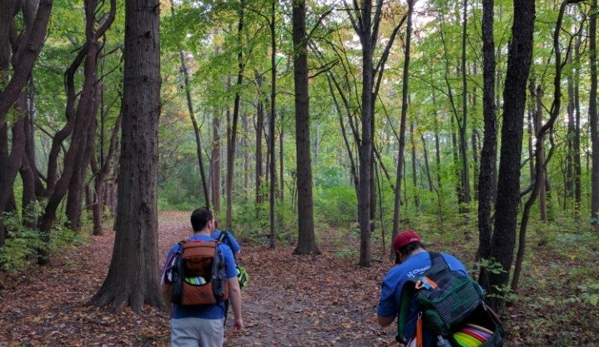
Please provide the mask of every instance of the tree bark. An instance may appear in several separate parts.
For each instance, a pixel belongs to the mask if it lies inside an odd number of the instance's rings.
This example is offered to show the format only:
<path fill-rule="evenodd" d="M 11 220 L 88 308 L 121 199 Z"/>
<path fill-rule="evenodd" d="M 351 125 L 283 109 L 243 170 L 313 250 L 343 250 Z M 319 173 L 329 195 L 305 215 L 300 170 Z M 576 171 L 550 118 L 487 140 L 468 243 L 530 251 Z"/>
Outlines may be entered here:
<path fill-rule="evenodd" d="M 535 12 L 535 5 L 533 1 L 525 0 L 514 0 L 514 17 L 512 29 L 512 41 L 509 47 L 509 52 L 504 97 L 502 133 L 498 182 L 496 213 L 490 258 L 495 258 L 502 267 L 503 271 L 499 273 L 488 273 L 489 283 L 485 289 L 490 293 L 499 295 L 490 299 L 490 304 L 497 309 L 502 309 L 505 301 L 502 291 L 508 284 L 513 258 L 517 224 L 517 218 L 520 195 L 520 186 L 519 182 L 521 171 L 520 163 L 522 143 L 524 110 L 526 95 L 526 88 L 532 57 L 533 35 Z"/>
<path fill-rule="evenodd" d="M 230 229 L 233 227 L 232 214 L 232 195 L 234 171 L 237 131 L 240 109 L 241 96 L 239 91 L 235 92 L 233 115 L 231 123 L 228 124 L 227 151 L 226 191 L 227 201 L 226 222 L 225 229 Z M 241 88 L 245 66 L 243 60 L 243 53 L 242 34 L 244 26 L 245 0 L 241 0 L 240 4 L 237 35 L 239 48 L 237 59 L 238 70 L 236 86 Z"/>
<path fill-rule="evenodd" d="M 120 159 L 120 173 L 118 183 L 118 201 L 114 249 L 108 274 L 102 286 L 89 303 L 100 307 L 109 306 L 116 313 L 126 305 L 139 315 L 144 304 L 166 308 L 159 289 L 157 199 L 158 128 L 161 107 L 160 96 L 161 79 L 160 68 L 159 2 L 154 0 L 127 0 L 125 6 L 125 28 L 122 139 Z"/>
<path fill-rule="evenodd" d="M 213 206 L 215 211 L 221 211 L 221 139 L 220 134 L 221 120 L 220 115 L 215 112 L 212 121 L 212 133 L 211 166 L 211 172 L 210 176 L 212 200 Z"/>
<path fill-rule="evenodd" d="M 263 166 L 263 148 L 264 114 L 264 103 L 261 90 L 263 78 L 256 70 L 255 75 L 259 93 L 258 98 L 256 116 L 255 139 L 256 143 L 255 156 L 256 160 L 255 169 L 255 182 L 256 192 L 255 201 L 258 206 L 260 206 L 264 199 L 264 195 L 262 191 L 262 183 L 264 179 Z"/>
<path fill-rule="evenodd" d="M 591 219 L 595 226 L 599 225 L 599 137 L 597 107 L 597 49 L 596 42 L 597 20 L 597 0 L 592 0 L 590 12 L 589 39 L 590 44 L 589 48 L 590 54 L 590 71 L 591 83 L 589 95 L 589 118 L 591 137 L 591 151 L 592 161 L 591 184 Z"/>
<path fill-rule="evenodd" d="M 295 110 L 296 130 L 297 181 L 298 203 L 298 242 L 293 254 L 303 255 L 308 254 L 320 254 L 316 242 L 314 227 L 312 178 L 310 127 L 309 91 L 308 71 L 306 21 L 306 0 L 294 0 L 292 17 L 293 21 L 294 71 Z"/>
<path fill-rule="evenodd" d="M 493 36 L 494 29 L 494 0 L 483 0 L 483 15 L 482 28 L 483 50 L 483 103 L 484 133 L 483 144 L 480 161 L 480 168 L 478 190 L 479 188 L 478 220 L 479 242 L 476 259 L 488 259 L 491 251 L 492 223 L 491 213 L 494 201 L 497 149 L 497 127 L 496 106 L 494 101 L 495 95 L 495 48 Z M 483 268 L 479 276 L 479 282 L 487 282 L 486 274 Z"/>
<path fill-rule="evenodd" d="M 18 47 L 15 53 L 16 58 L 12 60 L 16 62 L 9 82 L 0 93 L 0 125 L 5 124 L 7 112 L 13 104 L 18 98 L 21 92 L 26 85 L 34 64 L 40 52 L 46 37 L 46 31 L 53 3 L 53 0 L 41 0 L 36 11 L 32 8 L 33 2 L 27 3 L 28 9 L 35 13 L 35 17 L 28 27 L 22 42 L 18 44 Z M 9 28 L 13 20 L 12 18 L 5 22 L 3 17 L 3 24 L 6 24 Z M 8 9 L 1 11 L 5 14 L 11 15 L 10 7 L 6 8 Z M 29 24 L 29 14 L 25 13 L 26 24 Z M 1 41 L 0 46 L 4 47 L 6 43 Z M 0 31 L 4 31 L 6 27 L 0 27 Z M 0 32 L 0 36 L 4 35 Z"/>

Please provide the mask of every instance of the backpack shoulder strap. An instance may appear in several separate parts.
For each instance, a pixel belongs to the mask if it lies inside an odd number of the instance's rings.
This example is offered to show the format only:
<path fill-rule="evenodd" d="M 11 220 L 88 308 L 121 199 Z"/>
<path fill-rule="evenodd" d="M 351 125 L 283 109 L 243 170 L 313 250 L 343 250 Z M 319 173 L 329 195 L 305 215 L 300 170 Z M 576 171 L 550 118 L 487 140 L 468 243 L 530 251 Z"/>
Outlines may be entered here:
<path fill-rule="evenodd" d="M 226 242 L 224 241 L 228 236 L 228 231 L 224 230 L 223 232 L 222 230 L 218 238 L 216 239 L 220 242 L 222 243 Z"/>
<path fill-rule="evenodd" d="M 405 327 L 409 313 L 410 303 L 414 295 L 416 282 L 420 276 L 405 283 L 402 289 L 399 304 L 397 323 L 398 326 L 396 339 L 399 343 L 404 339 Z M 423 275 L 425 275 L 430 272 L 436 273 L 444 269 L 449 267 L 441 253 L 437 252 L 428 252 L 431 259 L 431 267 L 425 271 Z"/>
<path fill-rule="evenodd" d="M 404 339 L 405 327 L 407 320 L 409 312 L 409 308 L 411 300 L 414 294 L 414 282 L 409 281 L 404 284 L 401 294 L 398 308 L 397 325 L 397 332 L 396 341 L 402 343 L 406 342 Z"/>
<path fill-rule="evenodd" d="M 440 252 L 429 252 L 431 260 L 431 268 L 448 267 L 449 267 L 445 259 Z"/>

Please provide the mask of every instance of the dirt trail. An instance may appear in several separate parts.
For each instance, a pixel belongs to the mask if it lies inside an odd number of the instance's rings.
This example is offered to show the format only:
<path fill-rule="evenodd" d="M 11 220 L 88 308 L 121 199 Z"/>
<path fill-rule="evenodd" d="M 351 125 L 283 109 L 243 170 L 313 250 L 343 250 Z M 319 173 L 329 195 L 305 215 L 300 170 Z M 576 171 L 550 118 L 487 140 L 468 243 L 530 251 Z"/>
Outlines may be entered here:
<path fill-rule="evenodd" d="M 345 257 L 332 247 L 321 246 L 322 256 L 292 256 L 292 246 L 281 246 L 275 251 L 269 250 L 266 245 L 244 245 L 240 262 L 250 274 L 250 283 L 242 292 L 244 322 L 247 329 L 237 334 L 233 334 L 228 323 L 226 346 L 393 346 L 393 327 L 383 330 L 377 327 L 374 314 L 380 280 L 386 268 L 378 265 L 366 270 L 357 267 L 355 257 Z M 84 305 L 101 287 L 109 267 L 114 239 L 114 232 L 106 231 L 104 236 L 93 237 L 90 243 L 53 258 L 50 265 L 43 267 L 35 266 L 29 271 L 19 274 L 0 273 L 0 347 L 95 346 L 169 346 L 169 319 L 164 312 L 147 306 L 140 317 L 126 308 L 117 314 Z M 170 246 L 189 234 L 189 213 L 169 213 L 160 214 L 159 233 L 159 257 L 164 259 Z"/>

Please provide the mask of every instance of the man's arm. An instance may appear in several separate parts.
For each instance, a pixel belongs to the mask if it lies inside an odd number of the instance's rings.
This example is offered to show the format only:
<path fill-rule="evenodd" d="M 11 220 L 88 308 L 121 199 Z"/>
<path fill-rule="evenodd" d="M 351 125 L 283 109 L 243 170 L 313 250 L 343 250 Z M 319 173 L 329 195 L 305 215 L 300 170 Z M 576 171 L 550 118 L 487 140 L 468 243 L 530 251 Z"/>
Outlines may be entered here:
<path fill-rule="evenodd" d="M 395 319 L 395 317 L 385 317 L 378 315 L 377 316 L 379 325 L 384 328 L 385 327 L 389 326 Z"/>
<path fill-rule="evenodd" d="M 241 291 L 237 277 L 232 277 L 227 279 L 229 287 L 229 299 L 233 310 L 234 316 L 234 325 L 233 329 L 236 331 L 244 330 L 244 325 L 243 323 L 241 305 L 242 307 L 241 296 Z"/>

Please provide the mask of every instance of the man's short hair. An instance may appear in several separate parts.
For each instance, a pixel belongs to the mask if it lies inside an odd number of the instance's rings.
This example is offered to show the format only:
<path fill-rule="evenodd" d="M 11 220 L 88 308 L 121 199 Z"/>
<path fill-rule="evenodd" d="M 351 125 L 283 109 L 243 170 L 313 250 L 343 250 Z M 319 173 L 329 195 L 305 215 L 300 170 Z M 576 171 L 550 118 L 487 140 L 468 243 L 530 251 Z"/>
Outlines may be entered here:
<path fill-rule="evenodd" d="M 201 207 L 193 211 L 191 215 L 191 224 L 194 232 L 199 231 L 205 228 L 207 224 L 213 217 L 212 213 L 209 209 L 205 207 Z"/>

